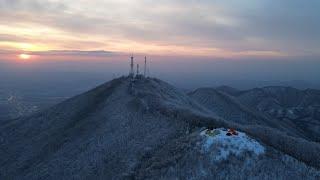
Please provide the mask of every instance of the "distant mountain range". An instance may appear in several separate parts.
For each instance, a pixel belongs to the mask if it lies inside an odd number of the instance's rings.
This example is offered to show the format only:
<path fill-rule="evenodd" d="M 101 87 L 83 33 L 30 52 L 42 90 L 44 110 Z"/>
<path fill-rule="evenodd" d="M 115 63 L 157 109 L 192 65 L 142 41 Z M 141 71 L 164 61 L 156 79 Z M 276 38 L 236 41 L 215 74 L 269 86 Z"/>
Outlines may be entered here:
<path fill-rule="evenodd" d="M 25 117 L 0 122 L 0 179 L 304 179 L 320 179 L 319 109 L 320 95 L 318 90 L 300 90 L 284 87 L 270 87 L 241 91 L 230 87 L 202 88 L 186 93 L 165 82 L 158 79 L 140 77 L 134 80 L 127 76 L 113 80 L 84 93 L 62 102 L 50 108 Z M 231 128 L 238 132 L 233 135 L 228 134 Z"/>
<path fill-rule="evenodd" d="M 314 141 L 320 142 L 320 90 L 311 89 L 301 90 L 289 87 L 269 86 L 271 87 L 257 88 L 253 89 L 244 91 L 238 91 L 235 89 L 228 87 L 220 87 L 216 89 L 220 92 L 226 94 L 234 98 L 243 105 L 258 112 L 258 113 L 270 118 L 277 120 L 277 123 L 282 124 L 286 126 L 290 125 L 290 128 L 302 133 L 304 138 Z"/>

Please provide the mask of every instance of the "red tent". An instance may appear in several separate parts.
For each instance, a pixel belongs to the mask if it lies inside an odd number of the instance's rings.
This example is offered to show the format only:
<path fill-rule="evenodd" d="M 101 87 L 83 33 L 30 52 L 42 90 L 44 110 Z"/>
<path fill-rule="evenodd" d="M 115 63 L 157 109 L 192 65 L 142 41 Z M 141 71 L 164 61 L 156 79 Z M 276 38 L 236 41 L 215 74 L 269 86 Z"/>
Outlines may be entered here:
<path fill-rule="evenodd" d="M 229 129 L 228 130 L 227 136 L 228 134 L 228 136 L 233 135 L 238 135 L 238 134 L 235 129 L 231 128 Z"/>

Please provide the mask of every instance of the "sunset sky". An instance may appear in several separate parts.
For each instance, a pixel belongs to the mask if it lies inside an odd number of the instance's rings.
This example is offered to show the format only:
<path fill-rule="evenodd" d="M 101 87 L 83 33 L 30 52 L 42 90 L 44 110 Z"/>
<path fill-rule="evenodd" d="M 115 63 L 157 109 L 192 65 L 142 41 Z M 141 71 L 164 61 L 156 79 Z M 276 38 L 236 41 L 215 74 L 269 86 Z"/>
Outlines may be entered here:
<path fill-rule="evenodd" d="M 184 87 L 191 87 L 210 86 L 228 84 L 237 87 L 252 87 L 268 85 L 283 84 L 278 82 L 295 82 L 293 86 L 310 87 L 320 87 L 320 11 L 320 0 L 314 0 L 195 0 L 44 0 L 0 0 L 0 81 L 23 83 L 43 77 L 41 81 L 51 83 L 50 77 L 55 76 L 60 81 L 64 80 L 68 82 L 78 80 L 81 84 L 84 77 L 90 77 L 97 84 L 121 75 L 126 75 L 129 71 L 129 59 L 132 53 L 135 57 L 135 63 L 142 63 L 144 56 L 148 56 L 150 75 Z M 70 74 L 74 73 L 75 80 L 64 73 Z M 30 77 L 22 72 L 31 73 Z"/>
<path fill-rule="evenodd" d="M 309 56 L 318 57 L 320 53 L 320 0 L 281 0 L 277 1 L 265 0 L 230 0 L 226 1 L 210 0 L 164 0 L 158 1 L 148 0 L 39 0 L 0 0 L 0 52 L 3 57 L 15 56 L 25 52 L 39 56 L 75 56 L 79 55 L 94 56 L 103 56 L 112 53 L 135 53 L 159 55 L 181 55 L 230 58 L 247 57 L 294 57 Z"/>

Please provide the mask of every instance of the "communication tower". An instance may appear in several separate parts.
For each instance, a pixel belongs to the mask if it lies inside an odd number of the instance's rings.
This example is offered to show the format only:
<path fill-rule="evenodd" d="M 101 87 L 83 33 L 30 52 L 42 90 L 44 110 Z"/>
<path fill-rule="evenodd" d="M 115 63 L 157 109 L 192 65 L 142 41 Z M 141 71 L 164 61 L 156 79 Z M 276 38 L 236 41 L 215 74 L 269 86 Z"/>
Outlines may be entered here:
<path fill-rule="evenodd" d="M 137 64 L 137 70 L 136 74 L 138 77 L 139 73 L 139 64 Z"/>
<path fill-rule="evenodd" d="M 134 69 L 133 65 L 134 67 L 134 61 L 133 63 L 134 59 L 133 54 L 131 57 L 130 70 L 129 76 L 133 77 L 134 76 L 134 72 L 133 67 Z"/>
<path fill-rule="evenodd" d="M 144 68 L 144 77 L 146 77 L 146 73 L 147 65 L 147 59 L 145 55 Z"/>

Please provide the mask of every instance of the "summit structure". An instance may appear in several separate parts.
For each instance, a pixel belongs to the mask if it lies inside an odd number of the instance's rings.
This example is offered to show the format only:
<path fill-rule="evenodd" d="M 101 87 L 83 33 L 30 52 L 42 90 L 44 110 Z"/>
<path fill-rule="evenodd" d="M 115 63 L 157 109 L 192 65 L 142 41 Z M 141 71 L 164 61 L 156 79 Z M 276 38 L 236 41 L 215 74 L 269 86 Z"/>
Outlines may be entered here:
<path fill-rule="evenodd" d="M 134 59 L 133 55 L 131 56 L 130 69 L 129 76 L 133 77 L 134 75 L 134 68 L 133 70 L 134 64 Z"/>
<path fill-rule="evenodd" d="M 144 64 L 143 75 L 142 72 L 140 74 L 140 66 L 137 62 L 136 67 L 136 75 L 134 71 L 135 71 L 134 68 L 134 59 L 133 54 L 130 59 L 130 66 L 129 77 L 134 78 L 146 77 L 147 75 L 147 58 L 145 55 L 144 60 Z"/>
<path fill-rule="evenodd" d="M 147 59 L 145 55 L 144 68 L 144 77 L 146 77 L 147 63 Z"/>

